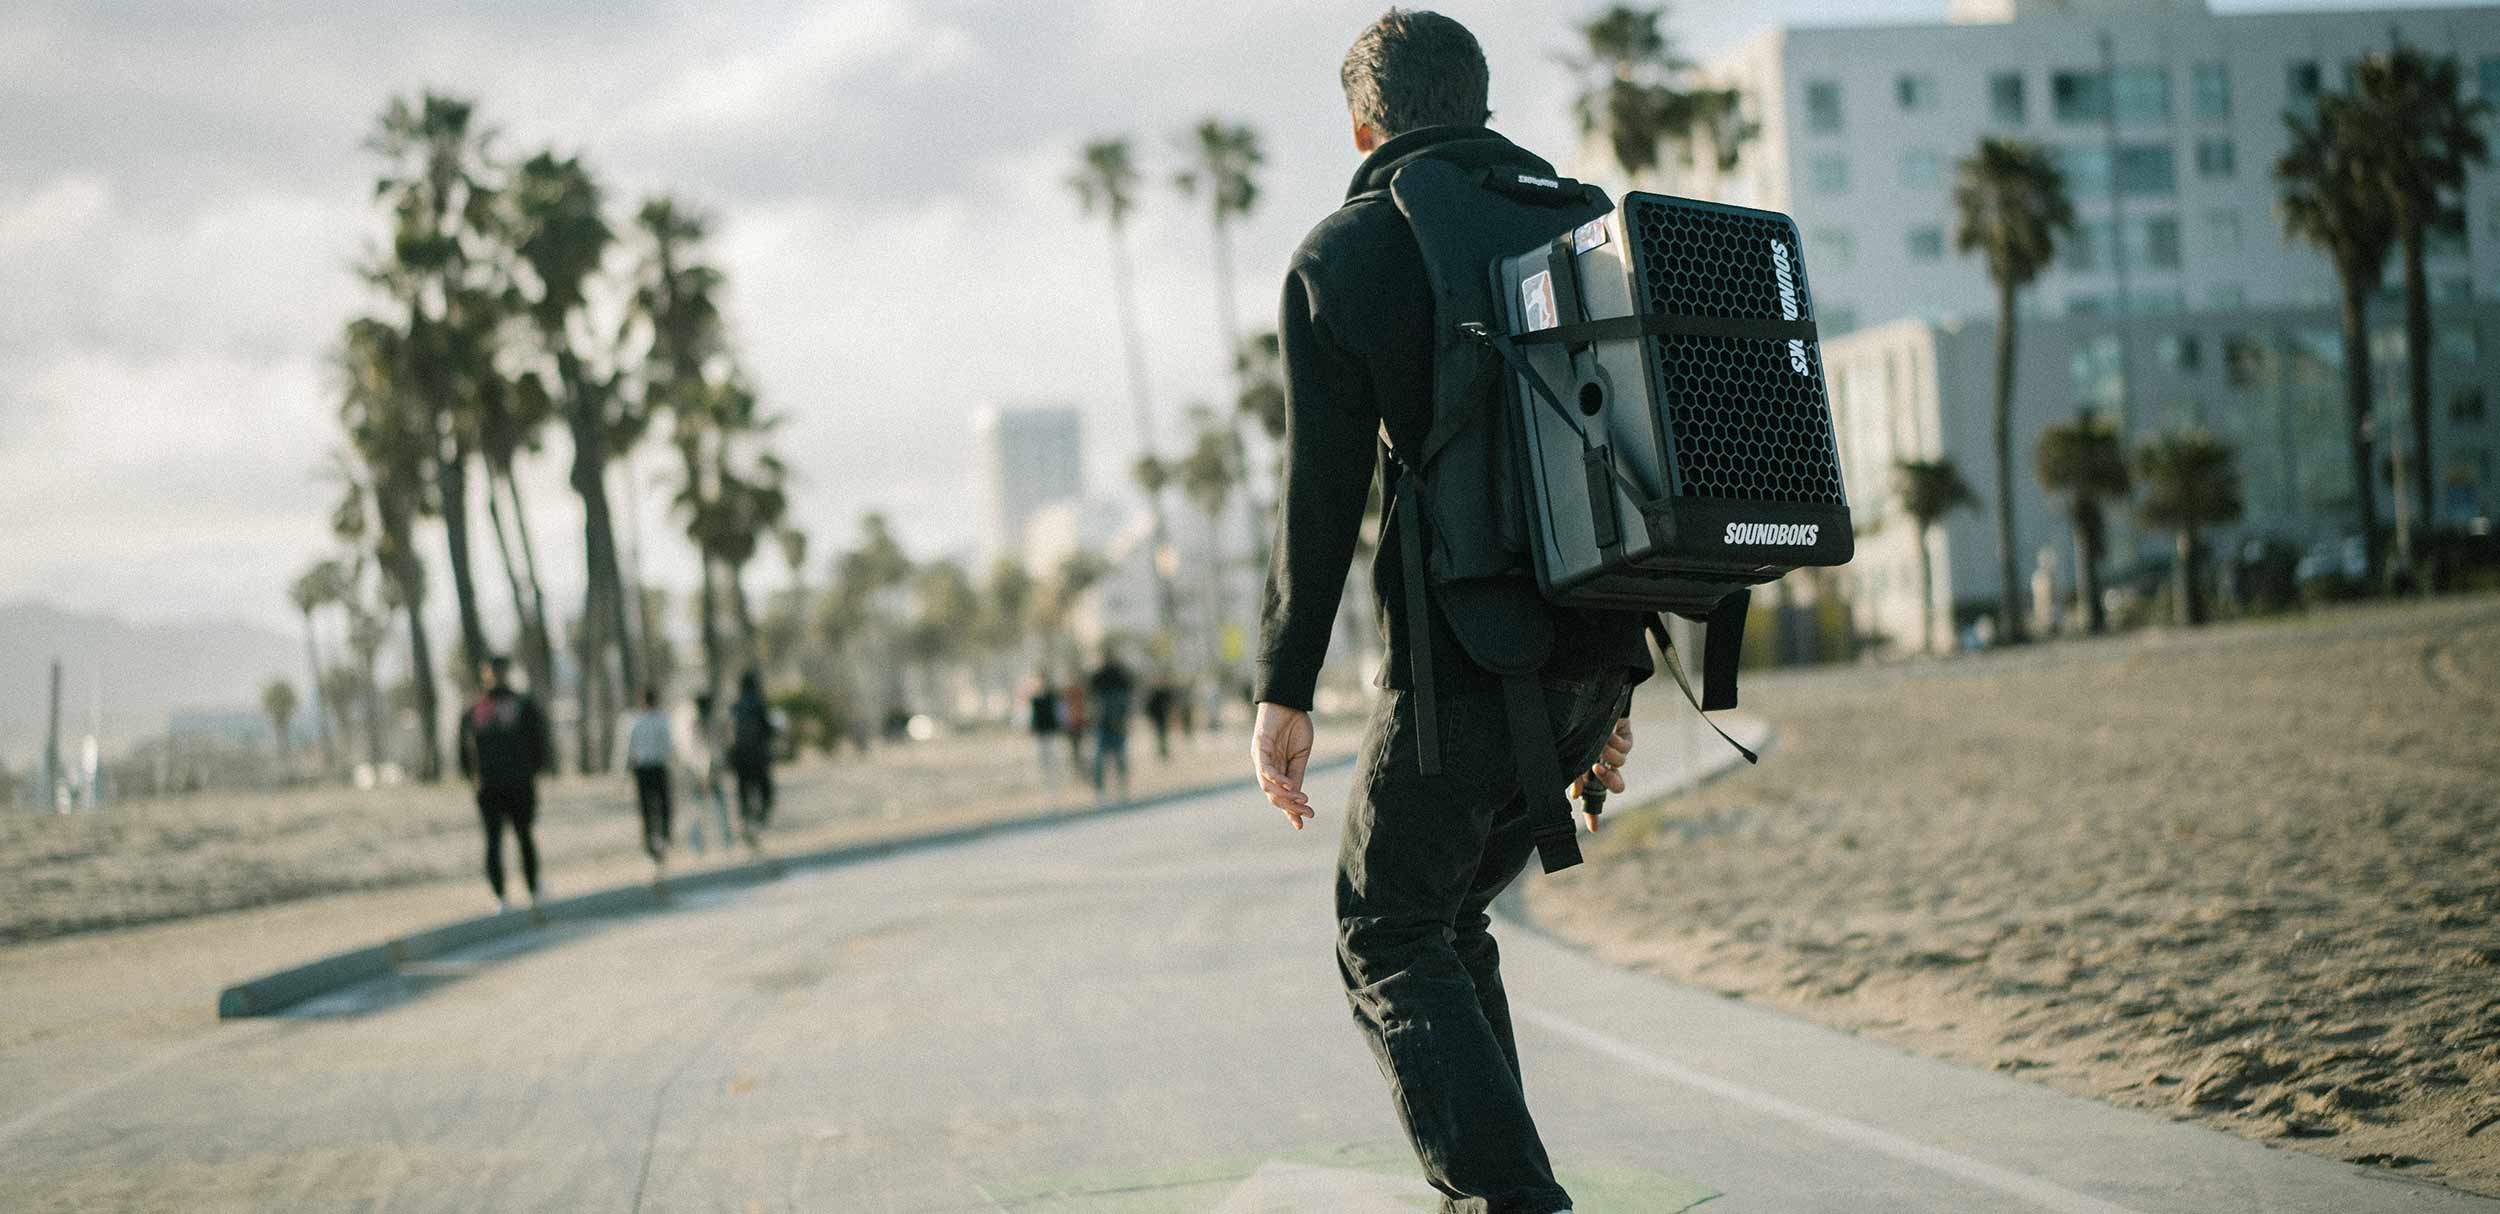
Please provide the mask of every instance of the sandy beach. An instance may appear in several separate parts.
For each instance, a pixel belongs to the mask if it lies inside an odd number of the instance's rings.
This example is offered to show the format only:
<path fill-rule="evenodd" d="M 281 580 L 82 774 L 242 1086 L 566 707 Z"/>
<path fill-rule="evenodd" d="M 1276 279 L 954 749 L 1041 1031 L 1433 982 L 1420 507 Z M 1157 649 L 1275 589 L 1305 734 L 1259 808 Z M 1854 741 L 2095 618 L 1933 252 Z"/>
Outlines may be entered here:
<path fill-rule="evenodd" d="M 1778 730 L 1761 767 L 1614 818 L 1583 868 L 1531 886 L 1530 913 L 1605 957 L 1922 1051 L 2291 1147 L 2500 1196 L 2500 600 L 2488 595 L 2031 648 L 1946 661 L 1749 676 L 1744 705 Z"/>

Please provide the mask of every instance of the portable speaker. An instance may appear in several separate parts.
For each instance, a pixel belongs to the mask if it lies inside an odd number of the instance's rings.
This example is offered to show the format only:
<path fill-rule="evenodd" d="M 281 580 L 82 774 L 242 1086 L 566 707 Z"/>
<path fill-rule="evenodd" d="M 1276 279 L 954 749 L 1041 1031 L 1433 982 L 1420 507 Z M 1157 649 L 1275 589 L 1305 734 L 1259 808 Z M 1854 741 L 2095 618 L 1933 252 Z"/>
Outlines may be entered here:
<path fill-rule="evenodd" d="M 1853 541 L 1799 237 L 1793 221 L 1779 213 L 1635 192 L 1614 211 L 1546 245 L 1495 262 L 1493 287 L 1516 359 L 1511 410 L 1527 469 L 1529 530 L 1540 586 L 1562 605 L 1703 612 L 1732 590 L 1775 580 L 1793 568 L 1847 563 Z"/>

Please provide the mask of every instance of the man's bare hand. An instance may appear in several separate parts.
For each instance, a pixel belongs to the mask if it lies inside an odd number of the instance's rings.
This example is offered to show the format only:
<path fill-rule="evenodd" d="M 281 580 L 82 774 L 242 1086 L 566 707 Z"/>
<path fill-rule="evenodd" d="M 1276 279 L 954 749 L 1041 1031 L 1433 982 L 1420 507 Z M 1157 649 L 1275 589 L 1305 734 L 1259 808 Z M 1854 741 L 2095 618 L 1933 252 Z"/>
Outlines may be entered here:
<path fill-rule="evenodd" d="M 1287 815 L 1294 829 L 1300 830 L 1315 813 L 1302 786 L 1315 742 L 1315 731 L 1308 712 L 1262 701 L 1257 707 L 1253 738 L 1253 761 L 1260 788 L 1270 803 Z"/>
<path fill-rule="evenodd" d="M 1608 794 L 1619 794 L 1627 789 L 1620 770 L 1634 747 L 1634 740 L 1631 722 L 1628 717 L 1619 720 L 1615 728 L 1601 747 L 1601 755 L 1588 771 L 1575 779 L 1571 791 L 1572 798 L 1581 799 L 1594 779 Z M 1580 816 L 1590 831 L 1599 829 L 1599 815 L 1584 811 Z"/>

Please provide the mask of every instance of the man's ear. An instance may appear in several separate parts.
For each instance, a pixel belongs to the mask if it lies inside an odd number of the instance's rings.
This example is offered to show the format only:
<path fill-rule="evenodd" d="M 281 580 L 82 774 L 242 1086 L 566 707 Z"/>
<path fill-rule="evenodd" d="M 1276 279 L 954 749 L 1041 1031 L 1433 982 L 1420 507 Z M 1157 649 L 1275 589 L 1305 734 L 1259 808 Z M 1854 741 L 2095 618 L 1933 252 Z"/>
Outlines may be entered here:
<path fill-rule="evenodd" d="M 1377 130 L 1368 123 L 1356 120 L 1353 127 L 1353 140 L 1355 148 L 1359 153 L 1367 155 L 1374 151 L 1384 141 Z"/>

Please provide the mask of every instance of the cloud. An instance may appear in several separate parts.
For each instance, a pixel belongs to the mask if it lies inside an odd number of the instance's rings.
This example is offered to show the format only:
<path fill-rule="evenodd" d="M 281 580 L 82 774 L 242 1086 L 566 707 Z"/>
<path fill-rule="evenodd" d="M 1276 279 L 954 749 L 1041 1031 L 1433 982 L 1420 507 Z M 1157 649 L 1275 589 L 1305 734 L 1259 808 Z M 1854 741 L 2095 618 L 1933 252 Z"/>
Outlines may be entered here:
<path fill-rule="evenodd" d="M 971 59 L 972 41 L 961 29 L 930 21 L 903 0 L 824 0 L 762 46 L 747 41 L 732 52 L 682 73 L 634 112 L 628 124 L 662 136 L 717 135 L 751 127 L 788 124 L 794 116 L 811 113 L 841 81 L 872 66 L 882 75 L 914 81 Z"/>

